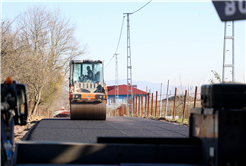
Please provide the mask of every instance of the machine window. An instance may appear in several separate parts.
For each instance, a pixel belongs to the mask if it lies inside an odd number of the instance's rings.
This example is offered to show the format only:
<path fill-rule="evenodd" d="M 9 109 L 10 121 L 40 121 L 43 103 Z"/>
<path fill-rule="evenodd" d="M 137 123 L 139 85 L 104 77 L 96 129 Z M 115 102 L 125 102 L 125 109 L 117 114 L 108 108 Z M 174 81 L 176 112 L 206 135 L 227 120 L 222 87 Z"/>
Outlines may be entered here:
<path fill-rule="evenodd" d="M 100 63 L 84 63 L 82 64 L 74 64 L 74 70 L 73 77 L 74 81 L 89 83 L 97 83 L 99 82 L 103 83 L 103 65 Z"/>
<path fill-rule="evenodd" d="M 73 76 L 74 81 L 79 81 L 79 77 L 81 76 L 81 64 L 74 64 L 74 78 Z"/>

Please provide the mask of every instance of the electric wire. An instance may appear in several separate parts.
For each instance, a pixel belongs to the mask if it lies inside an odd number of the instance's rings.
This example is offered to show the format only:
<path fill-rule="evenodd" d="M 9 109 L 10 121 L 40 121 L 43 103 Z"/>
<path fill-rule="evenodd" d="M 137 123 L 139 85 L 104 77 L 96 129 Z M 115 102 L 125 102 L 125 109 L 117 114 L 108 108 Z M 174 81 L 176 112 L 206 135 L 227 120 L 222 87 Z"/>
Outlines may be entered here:
<path fill-rule="evenodd" d="M 152 0 L 150 0 L 150 1 L 140 8 L 134 12 L 130 14 L 133 14 L 137 12 L 149 4 Z"/>
<path fill-rule="evenodd" d="M 110 62 L 111 62 L 118 50 L 119 44 L 121 39 L 122 29 L 123 31 L 124 20 L 125 16 L 123 16 L 122 24 L 119 38 L 118 42 L 115 53 L 105 67 L 106 68 Z"/>
<path fill-rule="evenodd" d="M 123 16 L 123 19 L 121 29 L 119 38 L 117 46 L 115 53 L 105 67 L 106 68 L 110 62 L 111 62 L 118 50 L 119 45 L 121 37 L 123 27 L 124 23 L 124 20 L 125 16 Z M 140 8 L 134 12 L 130 14 L 133 14 L 137 12 L 149 4 L 152 0 L 150 0 L 150 1 Z"/>
<path fill-rule="evenodd" d="M 124 22 L 125 15 L 124 17 L 123 15 L 123 19 L 121 29 L 119 38 L 117 47 L 115 53 L 116 54 L 117 53 L 120 41 L 123 28 Z"/>
<path fill-rule="evenodd" d="M 106 68 L 111 61 L 114 57 L 114 54 L 112 57 L 105 67 L 105 70 Z"/>

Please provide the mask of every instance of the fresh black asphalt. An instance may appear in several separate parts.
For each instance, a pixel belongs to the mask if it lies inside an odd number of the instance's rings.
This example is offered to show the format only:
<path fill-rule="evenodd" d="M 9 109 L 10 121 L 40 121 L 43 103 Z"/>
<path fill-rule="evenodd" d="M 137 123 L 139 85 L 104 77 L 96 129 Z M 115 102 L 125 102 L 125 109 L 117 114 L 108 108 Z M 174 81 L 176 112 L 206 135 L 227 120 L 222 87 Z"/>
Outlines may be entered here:
<path fill-rule="evenodd" d="M 97 137 L 103 136 L 116 137 L 177 137 L 188 137 L 188 127 L 183 126 L 165 122 L 143 118 L 131 117 L 107 117 L 106 121 L 79 120 L 61 119 L 44 119 L 40 121 L 30 133 L 27 139 L 34 141 L 59 141 L 74 142 L 93 143 L 97 142 Z"/>

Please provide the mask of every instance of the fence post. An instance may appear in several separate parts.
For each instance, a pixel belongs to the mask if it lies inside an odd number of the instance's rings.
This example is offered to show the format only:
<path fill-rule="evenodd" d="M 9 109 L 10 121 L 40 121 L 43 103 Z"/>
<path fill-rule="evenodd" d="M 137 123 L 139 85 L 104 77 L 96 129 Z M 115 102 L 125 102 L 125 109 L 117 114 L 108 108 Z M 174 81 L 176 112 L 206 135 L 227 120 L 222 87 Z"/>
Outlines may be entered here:
<path fill-rule="evenodd" d="M 147 108 L 148 100 L 147 101 L 148 95 L 148 87 L 146 85 L 146 92 L 147 94 L 145 96 L 145 116 L 148 116 L 148 109 L 150 108 Z"/>
<path fill-rule="evenodd" d="M 149 100 L 150 96 L 150 93 L 148 93 L 148 104 L 147 117 L 149 117 L 149 110 L 150 98 Z"/>
<path fill-rule="evenodd" d="M 140 106 L 140 102 L 141 102 L 140 98 L 140 94 L 138 97 L 139 104 L 138 102 L 138 116 L 140 116 L 140 111 L 141 113 L 140 109 L 141 111 Z"/>
<path fill-rule="evenodd" d="M 197 87 L 196 85 L 195 92 L 194 105 L 194 109 L 196 106 L 197 94 Z"/>
<path fill-rule="evenodd" d="M 128 114 L 129 112 L 127 110 L 127 105 L 125 105 L 125 110 L 126 116 L 130 114 Z"/>
<path fill-rule="evenodd" d="M 138 110 L 137 105 L 137 95 L 135 98 L 135 114 L 137 117 L 137 108 Z"/>
<path fill-rule="evenodd" d="M 127 108 L 127 112 L 130 112 L 130 115 L 133 115 L 133 112 L 129 111 L 133 109 L 133 105 L 134 105 L 133 99 L 135 97 L 132 97 L 131 99 L 130 97 L 130 102 L 131 104 L 129 110 Z"/>
<path fill-rule="evenodd" d="M 141 116 L 143 116 L 143 94 L 141 97 Z"/>
<path fill-rule="evenodd" d="M 137 97 L 136 95 L 136 99 L 135 110 L 135 114 L 137 117 L 137 111 L 138 109 L 137 105 L 138 107 L 137 101 Z"/>
<path fill-rule="evenodd" d="M 151 106 L 151 116 L 153 116 L 153 93 L 152 93 Z"/>
<path fill-rule="evenodd" d="M 161 118 L 162 105 L 162 91 L 163 83 L 161 83 L 160 97 L 160 107 L 159 114 L 161 115 L 159 115 Z"/>
<path fill-rule="evenodd" d="M 164 117 L 168 116 L 167 115 L 168 103 L 169 94 L 168 96 L 169 90 L 169 81 L 168 79 L 167 91 L 166 98 L 166 102 L 165 113 Z"/>
<path fill-rule="evenodd" d="M 147 114 L 147 94 L 145 94 L 145 110 L 144 115 L 146 118 Z"/>
<path fill-rule="evenodd" d="M 158 91 L 156 91 L 156 100 L 155 113 L 155 117 L 157 117 L 157 107 L 158 101 L 157 103 L 158 97 Z"/>
<path fill-rule="evenodd" d="M 176 87 L 175 90 L 174 101 L 173 114 L 173 119 L 175 119 L 175 115 L 176 103 L 177 89 Z"/>
<path fill-rule="evenodd" d="M 135 112 L 135 104 L 134 100 L 135 102 L 135 97 L 132 97 L 133 101 L 132 103 L 133 107 L 133 115 Z"/>
<path fill-rule="evenodd" d="M 127 116 L 127 114 L 126 105 L 123 106 L 125 115 Z"/>
<path fill-rule="evenodd" d="M 136 96 L 136 109 L 137 107 L 136 112 L 137 117 L 138 116 L 138 112 L 139 108 L 138 109 L 138 104 L 139 100 L 138 102 L 138 96 Z"/>
<path fill-rule="evenodd" d="M 186 103 L 187 97 L 187 89 L 185 92 L 184 106 L 183 112 L 183 116 L 182 123 L 184 122 L 185 116 Z"/>

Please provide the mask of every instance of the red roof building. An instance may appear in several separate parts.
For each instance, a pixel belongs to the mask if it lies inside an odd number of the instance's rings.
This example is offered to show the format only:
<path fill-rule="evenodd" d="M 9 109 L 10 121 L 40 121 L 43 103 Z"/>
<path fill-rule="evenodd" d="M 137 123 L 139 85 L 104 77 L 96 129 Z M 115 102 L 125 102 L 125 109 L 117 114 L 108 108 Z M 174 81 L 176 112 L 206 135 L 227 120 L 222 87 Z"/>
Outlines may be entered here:
<path fill-rule="evenodd" d="M 124 85 L 118 85 L 119 98 L 119 102 L 122 104 L 126 104 L 127 98 L 127 85 L 123 84 Z M 111 86 L 107 86 L 108 94 L 108 105 L 111 105 L 115 103 L 115 85 Z M 132 92 L 133 96 L 143 96 L 145 97 L 148 93 L 139 89 L 135 88 L 137 86 L 133 86 L 132 88 Z M 131 86 L 128 86 L 129 90 L 130 90 Z"/>

